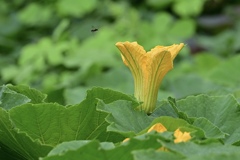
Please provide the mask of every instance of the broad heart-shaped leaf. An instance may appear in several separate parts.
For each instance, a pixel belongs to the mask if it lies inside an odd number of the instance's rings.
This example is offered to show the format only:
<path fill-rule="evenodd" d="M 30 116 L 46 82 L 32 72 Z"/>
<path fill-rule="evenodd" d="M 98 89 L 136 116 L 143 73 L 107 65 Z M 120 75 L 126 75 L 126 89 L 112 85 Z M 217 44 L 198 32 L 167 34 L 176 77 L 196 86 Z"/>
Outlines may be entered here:
<path fill-rule="evenodd" d="M 200 129 L 204 132 L 204 137 L 207 138 L 211 138 L 215 139 L 224 138 L 226 134 L 223 132 L 215 125 L 210 121 L 207 119 L 203 117 L 197 117 L 199 118 L 193 117 L 188 117 L 188 115 L 182 111 L 177 108 L 177 104 L 174 98 L 169 97 L 168 100 L 169 101 L 161 101 L 161 102 L 157 108 L 153 113 L 151 116 L 152 118 L 156 118 L 156 119 L 150 124 L 152 125 L 158 121 L 159 119 L 162 124 L 161 119 L 162 118 L 158 118 L 155 117 L 160 117 L 169 116 L 177 118 L 180 118 L 186 121 L 196 127 Z M 170 120 L 166 120 L 166 122 L 172 121 Z M 198 135 L 198 137 L 200 136 L 201 138 L 201 135 Z M 173 123 L 176 124 L 176 122 Z"/>
<path fill-rule="evenodd" d="M 184 160 L 194 160 L 192 159 L 197 160 L 235 160 L 239 159 L 240 155 L 240 153 L 238 152 L 231 152 L 233 153 L 229 152 L 231 153 L 216 153 L 210 154 L 204 155 L 206 154 L 192 156 Z"/>
<path fill-rule="evenodd" d="M 27 86 L 21 85 L 15 86 L 11 85 L 7 85 L 8 88 L 20 94 L 22 94 L 26 96 L 30 99 L 31 99 L 30 103 L 39 103 L 44 102 L 45 98 L 46 100 L 47 95 L 42 93 L 39 91 L 35 89 L 31 88 Z"/>
<path fill-rule="evenodd" d="M 85 99 L 90 100 L 90 99 L 92 100 L 96 100 L 95 103 L 99 102 L 95 98 L 100 99 L 106 104 L 119 100 L 124 100 L 131 101 L 133 105 L 134 106 L 138 106 L 139 104 L 136 99 L 132 96 L 124 94 L 120 92 L 109 89 L 104 89 L 99 87 L 95 87 L 93 88 L 87 92 L 87 98 Z"/>
<path fill-rule="evenodd" d="M 225 138 L 226 134 L 220 130 L 220 129 L 207 119 L 203 117 L 200 117 L 195 119 L 192 125 L 200 128 L 204 131 L 206 139 L 207 138 L 215 138 L 219 139 L 221 138 Z"/>
<path fill-rule="evenodd" d="M 156 108 L 150 116 L 153 120 L 154 119 L 161 116 L 170 116 L 176 118 L 180 117 L 179 116 L 178 114 L 175 110 L 175 108 L 174 108 L 170 105 L 169 101 L 165 100 L 163 100 L 158 103 Z"/>
<path fill-rule="evenodd" d="M 34 139 L 39 139 L 43 144 L 56 145 L 62 142 L 72 140 L 83 140 L 96 139 L 107 141 L 111 139 L 115 142 L 121 141 L 123 137 L 115 134 L 114 132 L 115 137 L 105 131 L 108 124 L 105 120 L 108 114 L 103 112 L 97 111 L 95 106 L 97 102 L 96 98 L 102 99 L 105 103 L 109 103 L 116 100 L 121 99 L 126 99 L 136 104 L 138 103 L 131 97 L 121 93 L 107 89 L 98 88 L 94 88 L 88 91 L 87 97 L 84 101 L 79 104 L 72 106 L 65 107 L 57 104 L 48 103 L 34 104 L 27 104 L 17 107 L 13 108 L 9 111 L 11 120 L 20 131 L 25 132 Z"/>
<path fill-rule="evenodd" d="M 177 154 L 184 156 L 187 159 L 195 160 L 195 156 L 197 159 L 201 159 L 199 158 L 202 157 L 202 159 L 214 159 L 210 157 L 213 157 L 218 156 L 218 157 L 222 156 L 226 159 L 229 160 L 233 160 L 229 158 L 235 157 L 240 155 L 239 151 L 239 147 L 231 145 L 224 145 L 220 143 L 215 143 L 197 144 L 192 142 L 180 143 L 175 144 L 171 142 L 170 143 L 162 142 L 162 145 L 166 148 Z M 239 158 L 238 156 L 237 160 Z"/>
<path fill-rule="evenodd" d="M 109 142 L 99 143 L 98 141 L 94 140 L 86 142 L 87 141 L 82 141 L 68 142 L 60 144 L 49 153 L 47 157 L 41 159 L 44 160 L 65 160 L 69 159 L 74 160 L 113 160 L 117 159 L 120 160 L 133 160 L 133 156 L 132 152 L 135 151 L 145 149 L 158 149 L 162 146 L 159 142 L 160 139 L 165 141 L 165 137 L 161 133 L 151 132 L 141 136 L 130 139 L 126 142 L 123 142 L 117 145 L 118 146 L 113 146 L 113 144 Z"/>
<path fill-rule="evenodd" d="M 31 99 L 30 99 L 26 96 L 22 94 L 16 92 L 10 89 L 6 86 L 5 85 L 0 87 L 0 107 L 4 108 L 5 109 L 11 109 L 13 107 L 27 103 L 31 101 Z"/>
<path fill-rule="evenodd" d="M 109 104 L 106 104 L 101 100 L 98 101 L 97 109 L 100 111 L 106 112 L 111 114 L 107 116 L 106 121 L 111 124 L 107 127 L 108 132 L 109 131 L 113 131 L 119 133 L 120 133 L 125 136 L 130 137 L 134 136 L 141 131 L 147 127 L 151 122 L 150 118 L 149 118 L 145 112 L 136 110 L 135 111 L 134 107 L 131 102 L 122 100 L 116 101 L 113 102 Z"/>
<path fill-rule="evenodd" d="M 200 95 L 196 96 L 190 96 L 185 99 L 177 101 L 177 107 L 180 111 L 185 113 L 188 117 L 193 117 L 198 118 L 203 117 L 205 118 L 212 123 L 222 131 L 220 132 L 227 133 L 228 135 L 224 140 L 225 145 L 226 144 L 232 144 L 237 142 L 240 141 L 240 134 L 239 136 L 240 126 L 239 124 L 240 120 L 240 110 L 239 105 L 236 100 L 232 95 L 224 96 L 215 96 Z"/>
<path fill-rule="evenodd" d="M 40 141 L 35 141 L 29 137 L 26 133 L 21 132 L 16 129 L 9 118 L 9 114 L 4 109 L 0 108 L 0 144 L 1 150 L 3 150 L 5 154 L 6 155 L 0 155 L 1 159 L 7 160 L 9 156 L 5 153 L 7 153 L 11 154 L 11 156 L 20 158 L 19 159 L 19 160 L 23 159 L 27 159 L 31 160 L 36 159 L 41 156 L 46 156 L 48 152 L 52 149 L 52 147 L 40 143 Z"/>
<path fill-rule="evenodd" d="M 89 143 L 92 143 L 94 141 L 98 142 L 95 140 L 77 140 L 75 141 L 64 142 L 58 145 L 48 153 L 48 156 L 52 156 L 60 154 L 62 154 L 67 151 L 72 150 L 76 150 L 81 147 Z M 101 148 L 106 149 L 111 149 L 115 148 L 115 145 L 113 143 L 109 142 L 102 142 L 101 144 L 100 142 Z"/>
<path fill-rule="evenodd" d="M 74 140 L 85 140 L 98 138 L 101 133 L 105 131 L 108 124 L 109 123 L 105 122 L 106 113 L 96 111 L 95 106 L 76 105 L 71 107 L 66 108 L 56 104 L 46 103 L 44 104 L 26 104 L 22 106 L 14 108 L 10 111 L 10 116 L 16 127 L 23 131 L 27 132 L 33 139 L 39 139 L 44 144 L 55 145 L 65 141 Z"/>
<path fill-rule="evenodd" d="M 141 150 L 133 151 L 134 160 L 185 160 L 183 156 L 178 155 L 171 152 L 155 150 L 153 149 L 150 149 L 146 150 Z"/>

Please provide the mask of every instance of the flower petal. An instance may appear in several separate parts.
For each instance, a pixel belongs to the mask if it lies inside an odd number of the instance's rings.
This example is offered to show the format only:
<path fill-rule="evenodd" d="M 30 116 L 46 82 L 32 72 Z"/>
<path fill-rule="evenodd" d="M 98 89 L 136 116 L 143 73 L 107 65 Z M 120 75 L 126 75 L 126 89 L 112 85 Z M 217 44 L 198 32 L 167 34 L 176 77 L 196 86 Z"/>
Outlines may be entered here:
<path fill-rule="evenodd" d="M 134 65 L 130 65 L 134 62 L 139 61 L 139 60 L 146 52 L 142 46 L 141 46 L 136 42 L 130 42 L 126 41 L 128 42 L 117 42 L 116 45 L 121 52 L 122 57 L 123 61 L 126 66 L 132 66 Z"/>
<path fill-rule="evenodd" d="M 149 128 L 147 132 L 149 132 L 153 131 L 153 130 L 161 133 L 167 131 L 167 130 L 164 125 L 161 124 L 161 123 L 158 123 L 154 124 L 150 129 Z"/>
<path fill-rule="evenodd" d="M 190 136 L 190 132 L 181 132 L 180 129 L 177 129 L 174 133 L 174 135 L 176 139 L 173 141 L 176 143 L 185 142 L 189 141 L 192 137 Z"/>
<path fill-rule="evenodd" d="M 167 72 L 173 68 L 173 60 L 184 45 L 183 43 L 178 45 L 166 46 L 158 46 L 154 47 L 150 52 L 146 52 L 143 47 L 136 42 L 130 42 L 119 42 L 115 44 L 121 52 L 122 59 L 125 65 L 128 66 L 133 75 L 134 79 L 134 86 L 135 90 L 134 94 L 135 98 L 144 103 L 138 107 L 148 113 L 150 113 L 155 109 L 156 105 L 158 90 L 163 79 Z"/>

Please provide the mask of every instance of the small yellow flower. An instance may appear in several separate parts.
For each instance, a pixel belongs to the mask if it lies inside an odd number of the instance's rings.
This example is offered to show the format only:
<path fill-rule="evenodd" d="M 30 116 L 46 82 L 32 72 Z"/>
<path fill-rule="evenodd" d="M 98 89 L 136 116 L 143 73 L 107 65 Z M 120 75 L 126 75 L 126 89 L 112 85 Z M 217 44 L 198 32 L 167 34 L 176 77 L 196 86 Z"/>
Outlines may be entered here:
<path fill-rule="evenodd" d="M 150 129 L 149 128 L 147 132 L 149 132 L 153 131 L 153 130 L 161 133 L 167 131 L 167 130 L 161 123 L 158 123 L 154 124 Z"/>
<path fill-rule="evenodd" d="M 126 142 L 130 140 L 130 138 L 126 138 L 122 141 L 125 142 Z"/>
<path fill-rule="evenodd" d="M 180 129 L 177 129 L 176 131 L 175 129 L 174 136 L 176 139 L 175 138 L 174 143 L 186 142 L 190 140 L 191 139 L 190 132 L 181 132 Z"/>
<path fill-rule="evenodd" d="M 157 148 L 157 151 L 167 151 L 165 152 L 170 151 L 168 149 L 162 146 L 162 148 L 161 146 L 158 150 Z"/>
<path fill-rule="evenodd" d="M 175 44 L 170 46 L 157 46 L 150 51 L 146 52 L 143 47 L 136 42 L 125 42 L 119 42 L 115 44 L 121 52 L 121 56 L 124 63 L 129 68 L 133 75 L 134 79 L 134 89 L 135 87 L 134 95 L 137 99 L 144 103 L 138 107 L 148 113 L 152 113 L 156 106 L 158 91 L 163 78 L 169 70 L 170 71 L 173 67 L 173 61 L 176 56 L 183 47 L 184 46 L 183 42 L 178 45 Z"/>

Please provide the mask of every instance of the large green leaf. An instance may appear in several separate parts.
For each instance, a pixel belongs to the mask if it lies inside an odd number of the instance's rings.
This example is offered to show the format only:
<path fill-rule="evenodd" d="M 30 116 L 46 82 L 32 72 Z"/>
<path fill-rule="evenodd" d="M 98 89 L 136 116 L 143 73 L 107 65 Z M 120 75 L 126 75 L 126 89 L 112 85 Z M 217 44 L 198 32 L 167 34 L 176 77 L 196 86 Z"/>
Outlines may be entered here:
<path fill-rule="evenodd" d="M 34 139 L 39 139 L 42 143 L 46 144 L 55 145 L 60 143 L 64 141 L 73 140 L 82 140 L 93 139 L 97 138 L 102 132 L 106 133 L 106 128 L 108 124 L 105 119 L 108 114 L 103 112 L 97 111 L 95 107 L 96 98 L 101 98 L 106 104 L 117 99 L 124 99 L 133 100 L 132 98 L 119 92 L 115 92 L 107 89 L 106 90 L 99 88 L 94 88 L 88 92 L 87 98 L 81 103 L 73 106 L 66 107 L 56 104 L 49 103 L 37 104 L 26 104 L 19 107 L 13 108 L 10 111 L 10 116 L 16 127 L 22 131 L 26 132 Z"/>
<path fill-rule="evenodd" d="M 3 109 L 1 109 L 0 124 L 0 133 L 1 153 L 5 147 L 11 153 L 15 153 L 26 159 L 32 159 L 46 155 L 53 146 L 65 141 L 74 140 L 98 139 L 101 141 L 109 141 L 118 142 L 124 139 L 120 134 L 106 131 L 106 128 L 108 124 L 105 119 L 108 114 L 103 112 L 97 111 L 95 106 L 97 102 L 97 98 L 102 99 L 104 103 L 109 103 L 121 99 L 130 101 L 136 106 L 138 103 L 133 97 L 114 91 L 108 89 L 94 88 L 88 91 L 86 99 L 79 104 L 71 106 L 65 107 L 55 103 L 46 103 L 32 104 L 30 103 L 11 108 L 8 113 Z M 31 96 L 31 93 L 38 93 L 32 90 L 29 92 L 19 89 L 19 91 Z M 11 96 L 14 98 L 15 94 Z"/>
<path fill-rule="evenodd" d="M 130 137 L 135 135 L 144 129 L 149 125 L 151 121 L 150 119 L 145 112 L 136 110 L 136 104 L 134 107 L 131 102 L 127 101 L 120 100 L 109 104 L 105 104 L 103 101 L 99 100 L 98 103 L 97 109 L 99 110 L 110 114 L 106 119 L 106 121 L 111 124 L 107 127 L 108 131 L 111 131 L 118 132 L 126 136 Z"/>
<path fill-rule="evenodd" d="M 41 92 L 37 90 L 24 85 L 12 86 L 14 85 L 7 85 L 7 87 L 16 92 L 20 94 L 22 94 L 26 96 L 30 99 L 31 99 L 30 103 L 39 103 L 44 102 L 45 98 L 46 100 L 47 95 L 42 93 Z"/>
<path fill-rule="evenodd" d="M 179 117 L 177 112 L 172 108 L 169 102 L 170 101 L 164 100 L 163 100 L 158 103 L 156 108 L 150 116 L 153 120 L 154 119 L 161 116 L 170 116 L 176 118 L 178 118 Z"/>
<path fill-rule="evenodd" d="M 90 160 L 88 159 L 95 160 L 111 160 L 115 159 L 122 160 L 133 160 L 133 151 L 139 150 L 142 149 L 157 149 L 161 147 L 161 144 L 157 141 L 160 139 L 165 139 L 163 135 L 155 132 L 151 132 L 153 133 L 149 133 L 142 136 L 136 137 L 131 139 L 126 142 L 123 142 L 116 146 L 109 142 L 109 143 L 103 142 L 105 143 L 100 143 L 94 140 L 92 141 L 79 141 L 63 143 L 59 145 L 50 152 L 48 156 L 42 159 L 43 160 L 62 160 L 66 159 L 77 160 L 79 159 L 84 160 Z"/>
<path fill-rule="evenodd" d="M 201 156 L 204 160 L 204 156 L 207 159 L 211 159 L 212 156 L 217 157 L 223 156 L 224 157 L 227 159 L 229 159 L 236 156 L 236 154 L 239 155 L 239 147 L 228 145 L 223 145 L 220 143 L 213 143 L 201 144 L 197 144 L 192 142 L 173 144 L 175 143 L 167 143 L 163 142 L 163 146 L 172 151 L 179 154 L 184 156 L 192 160 L 192 159 L 196 160 L 195 159 L 196 156 L 198 160 Z"/>
<path fill-rule="evenodd" d="M 9 119 L 9 115 L 4 109 L 0 108 L 0 147 L 5 150 L 4 151 L 5 153 L 9 152 L 8 153 L 13 155 L 13 157 L 18 157 L 22 159 L 26 159 L 31 160 L 36 159 L 41 156 L 46 156 L 48 152 L 52 149 L 52 147 L 47 145 L 42 144 L 39 140 L 34 140 L 31 138 L 25 133 L 18 130 L 12 123 L 10 117 Z M 7 157 L 2 158 L 7 160 Z"/>
<path fill-rule="evenodd" d="M 207 119 L 203 117 L 200 117 L 195 119 L 192 125 L 200 128 L 203 130 L 206 138 L 217 138 L 215 139 L 225 138 L 226 134 L 220 130 L 220 129 Z"/>
<path fill-rule="evenodd" d="M 171 152 L 162 151 L 150 149 L 148 150 L 143 150 L 133 151 L 134 159 L 135 160 L 182 160 L 185 158 L 182 156 L 178 155 Z"/>
<path fill-rule="evenodd" d="M 6 86 L 2 86 L 1 88 L 0 86 L 0 107 L 4 108 L 5 109 L 11 109 L 13 107 L 27 103 L 31 101 L 31 99 L 30 99 L 26 96 L 22 94 L 16 92 L 12 90 Z"/>
<path fill-rule="evenodd" d="M 1 87 L 0 88 L 0 106 L 4 108 L 5 109 L 10 109 L 13 107 L 28 103 L 43 103 L 46 98 L 48 96 L 35 89 L 31 88 L 27 86 L 21 85 L 16 86 L 10 85 L 5 85 Z"/>
<path fill-rule="evenodd" d="M 39 158 L 42 160 L 68 160 L 66 159 L 77 160 L 79 159 L 84 160 L 99 160 L 103 159 L 104 155 L 102 152 L 97 151 L 100 147 L 99 142 L 98 142 L 94 140 L 84 143 L 86 142 L 77 142 L 80 144 L 73 144 L 76 146 L 73 146 L 72 142 L 63 143 L 56 147 L 56 149 L 52 150 L 48 156 L 44 158 Z"/>
<path fill-rule="evenodd" d="M 96 140 L 90 141 L 79 141 L 69 142 L 63 143 L 59 145 L 50 152 L 47 157 L 40 159 L 43 160 L 62 160 L 69 159 L 74 160 L 80 159 L 85 160 L 89 159 L 94 160 L 109 160 L 113 159 L 126 160 L 146 160 L 171 159 L 175 159 L 179 160 L 186 159 L 193 160 L 202 158 L 211 159 L 211 157 L 220 157 L 222 156 L 228 160 L 239 155 L 239 147 L 228 145 L 224 145 L 220 143 L 212 142 L 210 141 L 202 144 L 198 144 L 193 142 L 178 143 L 176 144 L 172 142 L 172 139 L 166 139 L 163 133 L 152 132 L 143 135 L 132 138 L 115 146 L 111 143 L 100 143 Z"/>
<path fill-rule="evenodd" d="M 207 160 L 205 159 L 210 160 L 234 160 L 239 159 L 240 155 L 240 153 L 238 152 L 231 152 L 227 153 L 213 153 L 205 155 L 204 154 L 198 155 L 197 154 L 186 159 L 187 160 Z"/>
<path fill-rule="evenodd" d="M 151 116 L 153 118 L 156 118 L 153 122 L 151 123 L 153 124 L 157 122 L 158 121 L 164 124 L 165 125 L 169 125 L 163 123 L 161 119 L 165 117 L 163 116 L 172 116 L 167 119 L 169 120 L 164 120 L 167 122 L 171 122 L 173 118 L 171 118 L 171 117 L 180 118 L 187 121 L 190 124 L 202 130 L 203 133 L 205 138 L 212 138 L 216 139 L 225 138 L 226 134 L 226 133 L 220 130 L 220 128 L 206 118 L 204 117 L 192 117 L 187 114 L 181 110 L 179 110 L 178 106 L 174 99 L 170 97 L 169 96 L 169 101 L 161 101 L 160 105 L 159 106 L 153 113 Z M 174 122 L 175 125 L 178 122 Z M 161 118 L 157 118 L 155 117 L 159 117 Z"/>
<path fill-rule="evenodd" d="M 230 95 L 226 96 L 214 96 L 200 95 L 198 96 L 190 96 L 185 99 L 177 101 L 177 107 L 180 111 L 185 113 L 189 117 L 195 118 L 199 118 L 203 117 L 205 118 L 209 121 L 214 124 L 214 126 L 219 128 L 222 133 L 226 133 L 227 137 L 223 140 L 227 144 L 232 144 L 237 142 L 240 140 L 240 136 L 239 133 L 240 127 L 239 123 L 240 119 L 239 105 L 234 97 Z M 209 134 L 211 134 L 211 130 L 213 129 L 209 128 Z"/>

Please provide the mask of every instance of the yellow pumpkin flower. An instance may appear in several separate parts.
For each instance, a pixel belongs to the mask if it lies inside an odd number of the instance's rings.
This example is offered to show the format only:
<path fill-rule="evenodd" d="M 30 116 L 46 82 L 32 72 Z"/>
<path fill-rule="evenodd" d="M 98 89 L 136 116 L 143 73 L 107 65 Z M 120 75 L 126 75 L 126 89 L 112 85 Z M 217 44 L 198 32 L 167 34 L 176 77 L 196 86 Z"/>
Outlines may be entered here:
<path fill-rule="evenodd" d="M 174 131 L 174 135 L 175 139 L 174 138 L 174 143 L 186 142 L 190 140 L 192 138 L 190 134 L 190 132 L 182 132 L 179 128 Z M 148 129 L 147 133 L 148 133 L 154 130 L 155 131 L 161 133 L 165 132 L 166 131 L 167 131 L 166 127 L 162 124 L 161 123 L 157 123 L 155 124 L 151 127 Z M 168 151 L 168 149 L 163 146 L 157 149 L 159 151 Z M 131 138 L 127 138 L 123 140 L 123 143 L 129 141 L 130 139 Z"/>
<path fill-rule="evenodd" d="M 178 130 L 175 130 L 174 135 L 175 138 L 174 143 L 186 142 L 190 140 L 191 138 L 190 132 L 181 132 L 180 129 L 176 129 Z"/>
<path fill-rule="evenodd" d="M 161 123 L 158 123 L 154 124 L 150 129 L 149 128 L 147 132 L 150 132 L 154 130 L 155 131 L 162 133 L 166 131 L 167 131 L 167 130 L 164 125 L 161 124 Z"/>
<path fill-rule="evenodd" d="M 124 63 L 129 68 L 133 75 L 134 79 L 134 89 L 135 87 L 134 95 L 138 101 L 144 102 L 139 106 L 140 110 L 144 110 L 147 113 L 152 113 L 156 106 L 158 91 L 163 78 L 169 70 L 170 71 L 173 67 L 173 60 L 183 47 L 184 45 L 183 43 L 171 45 L 172 46 L 157 46 L 152 49 L 148 52 L 145 51 L 143 47 L 136 42 L 130 42 L 117 42 L 116 45 L 121 52 L 121 56 Z"/>

